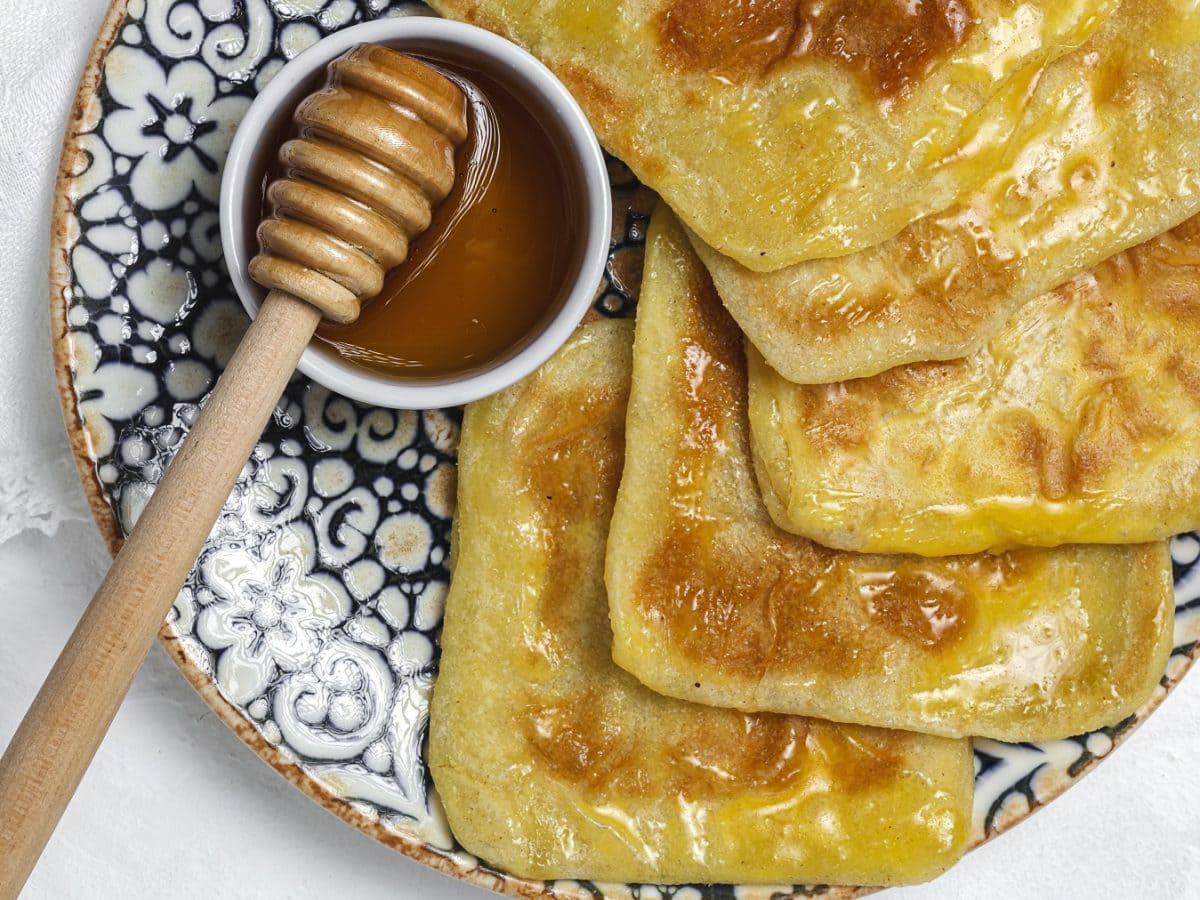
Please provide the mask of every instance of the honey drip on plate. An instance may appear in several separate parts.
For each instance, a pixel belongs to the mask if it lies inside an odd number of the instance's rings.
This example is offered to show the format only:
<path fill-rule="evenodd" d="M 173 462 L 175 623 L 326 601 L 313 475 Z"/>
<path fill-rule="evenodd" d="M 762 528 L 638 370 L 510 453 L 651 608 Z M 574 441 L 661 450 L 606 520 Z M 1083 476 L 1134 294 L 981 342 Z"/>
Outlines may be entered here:
<path fill-rule="evenodd" d="M 435 212 L 429 228 L 414 241 L 406 261 L 388 274 L 380 294 L 364 306 L 358 320 L 346 326 L 324 321 L 317 332 L 318 343 L 353 364 L 405 380 L 439 378 L 485 368 L 529 341 L 565 298 L 579 256 L 582 233 L 580 188 L 564 165 L 561 144 L 522 100 L 491 75 L 434 59 L 425 60 L 462 87 L 470 106 L 470 134 L 457 153 L 455 186 Z"/>

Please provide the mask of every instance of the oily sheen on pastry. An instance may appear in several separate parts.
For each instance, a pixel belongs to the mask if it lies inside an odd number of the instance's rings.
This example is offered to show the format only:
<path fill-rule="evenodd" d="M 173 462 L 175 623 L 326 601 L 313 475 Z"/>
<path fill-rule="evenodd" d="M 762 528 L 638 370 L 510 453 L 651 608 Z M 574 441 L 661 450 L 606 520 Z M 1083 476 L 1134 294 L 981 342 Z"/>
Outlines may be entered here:
<path fill-rule="evenodd" d="M 1118 255 L 1024 306 L 984 347 L 966 359 L 905 365 L 872 377 L 828 385 L 796 386 L 769 368 L 753 348 L 749 352 L 750 423 L 757 471 L 768 510 L 780 526 L 829 546 L 867 552 L 909 552 L 933 556 L 1021 546 L 1051 546 L 1075 542 L 1128 543 L 1162 539 L 1200 527 L 1200 241 L 1200 216 L 1171 231 Z"/>
<path fill-rule="evenodd" d="M 586 326 L 547 364 L 520 384 L 467 408 L 462 433 L 452 581 L 446 604 L 439 678 L 432 699 L 429 752 L 431 770 L 455 837 L 486 862 L 518 876 L 628 882 L 906 883 L 934 877 L 960 857 L 970 820 L 974 776 L 969 742 L 766 714 L 752 715 L 696 705 L 656 695 L 613 664 L 603 566 L 607 529 L 622 464 L 624 416 L 630 376 L 631 324 L 606 320 Z"/>
<path fill-rule="evenodd" d="M 807 259 L 842 255 L 889 239 L 909 222 L 948 205 L 999 167 L 1046 63 L 1077 47 L 1115 11 L 1118 0 L 761 0 L 715 0 L 431 0 L 437 12 L 490 29 L 524 46 L 555 72 L 583 106 L 602 143 L 650 186 L 710 245 L 755 271 L 770 271 Z"/>
<path fill-rule="evenodd" d="M 1190 0 L 1125 1 L 1106 27 L 1081 48 L 1047 67 L 1035 84 L 1021 124 L 978 188 L 944 208 L 940 207 L 877 246 L 840 259 L 813 260 L 764 275 L 712 250 L 702 232 L 695 245 L 714 279 L 722 300 L 767 362 L 785 378 L 798 383 L 825 383 L 872 375 L 908 362 L 958 358 L 980 347 L 1023 304 L 1110 257 L 1175 226 L 1200 211 L 1200 7 Z"/>
<path fill-rule="evenodd" d="M 637 322 L 624 471 L 609 537 L 606 578 L 614 631 L 614 660 L 652 689 L 668 695 L 737 709 L 777 711 L 954 736 L 973 735 L 1016 741 L 1061 738 L 1118 722 L 1147 700 L 1164 671 L 1174 620 L 1171 575 L 1165 542 L 1125 546 L 1073 546 L 942 558 L 866 555 L 827 549 L 774 526 L 757 489 L 751 461 L 742 337 L 715 296 L 711 283 L 675 220 L 661 206 L 652 223 Z"/>

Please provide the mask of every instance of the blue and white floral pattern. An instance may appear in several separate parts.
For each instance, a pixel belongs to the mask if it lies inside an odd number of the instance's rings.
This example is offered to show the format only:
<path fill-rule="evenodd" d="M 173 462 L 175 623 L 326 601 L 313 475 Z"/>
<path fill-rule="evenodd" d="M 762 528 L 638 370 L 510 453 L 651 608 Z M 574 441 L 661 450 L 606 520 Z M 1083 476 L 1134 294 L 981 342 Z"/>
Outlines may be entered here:
<path fill-rule="evenodd" d="M 365 407 L 297 377 L 291 383 L 172 611 L 170 628 L 191 665 L 276 752 L 272 761 L 295 761 L 337 812 L 437 854 L 450 868 L 503 890 L 506 880 L 455 846 L 433 793 L 423 756 L 429 692 L 436 676 L 439 628 L 448 581 L 447 554 L 453 508 L 459 416 L 452 412 L 396 412 Z M 365 0 L 129 0 L 93 99 L 100 111 L 69 141 L 84 162 L 68 187 L 72 204 L 63 249 L 70 261 L 69 283 L 63 287 L 78 433 L 96 477 L 90 488 L 107 499 L 120 531 L 130 528 L 247 324 L 223 267 L 216 211 L 221 164 L 233 134 L 252 97 L 288 59 L 335 29 L 374 16 L 425 12 L 418 4 Z M 1062 790 L 1134 725 L 1137 717 L 1102 732 L 1047 744 L 977 743 L 976 843 L 1004 829 Z M 594 308 L 599 315 L 628 315 L 634 309 L 646 223 L 655 199 L 618 162 L 611 163 L 616 215 L 610 264 Z M 1173 543 L 1178 607 L 1175 648 L 1160 694 L 1186 670 L 1200 640 L 1200 540 L 1192 534 Z M 559 896 L 697 898 L 781 896 L 766 888 L 609 886 L 560 882 L 546 888 Z"/>
<path fill-rule="evenodd" d="M 111 99 L 120 106 L 105 116 L 102 134 L 108 146 L 128 160 L 130 188 L 148 209 L 163 209 L 181 205 L 194 191 L 206 202 L 216 201 L 220 181 L 220 162 L 249 103 L 248 96 L 233 94 L 218 96 L 213 73 L 204 63 L 190 59 L 164 65 L 141 49 L 118 45 L 107 57 L 105 82 Z"/>

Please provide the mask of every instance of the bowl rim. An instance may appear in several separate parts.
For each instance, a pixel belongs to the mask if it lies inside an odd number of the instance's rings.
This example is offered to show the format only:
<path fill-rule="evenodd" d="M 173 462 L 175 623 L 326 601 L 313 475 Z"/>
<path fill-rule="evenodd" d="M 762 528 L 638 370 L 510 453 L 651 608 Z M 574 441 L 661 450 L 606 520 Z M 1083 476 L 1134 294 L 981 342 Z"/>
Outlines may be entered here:
<path fill-rule="evenodd" d="M 465 48 L 485 60 L 544 103 L 559 119 L 577 166 L 584 208 L 584 234 L 579 269 L 557 312 L 517 352 L 486 368 L 437 379 L 404 381 L 358 367 L 310 344 L 300 356 L 298 371 L 329 389 L 355 400 L 383 407 L 420 410 L 458 406 L 502 390 L 535 371 L 560 348 L 589 310 L 604 273 L 611 237 L 612 204 L 604 154 L 585 114 L 562 82 L 541 62 L 509 40 L 472 25 L 428 16 L 405 16 L 373 20 L 342 29 L 318 41 L 284 65 L 254 99 L 233 136 L 222 177 L 219 196 L 219 220 L 224 259 L 238 298 L 252 319 L 267 292 L 249 278 L 246 269 L 249 259 L 242 236 L 247 228 L 244 199 L 247 190 L 259 190 L 248 182 L 259 141 L 297 86 L 347 50 L 361 43 L 379 43 L 395 48 L 433 42 Z"/>

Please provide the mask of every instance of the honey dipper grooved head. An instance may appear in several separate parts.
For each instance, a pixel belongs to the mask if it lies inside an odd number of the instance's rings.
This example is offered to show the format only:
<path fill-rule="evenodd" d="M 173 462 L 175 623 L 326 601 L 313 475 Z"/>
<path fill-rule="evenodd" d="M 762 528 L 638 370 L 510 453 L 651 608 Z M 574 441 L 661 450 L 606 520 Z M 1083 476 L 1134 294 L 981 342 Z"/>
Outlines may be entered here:
<path fill-rule="evenodd" d="M 249 262 L 249 275 L 262 286 L 287 292 L 316 305 L 328 319 L 345 324 L 357 318 L 362 302 L 380 292 L 387 271 L 405 260 L 411 240 L 429 226 L 434 206 L 447 196 L 455 181 L 454 154 L 468 134 L 466 99 L 457 85 L 421 62 L 382 46 L 364 43 L 330 63 L 327 84 L 301 102 L 293 117 L 301 136 L 284 144 L 278 155 L 285 174 L 267 189 L 274 214 L 258 226 L 260 252 Z"/>

